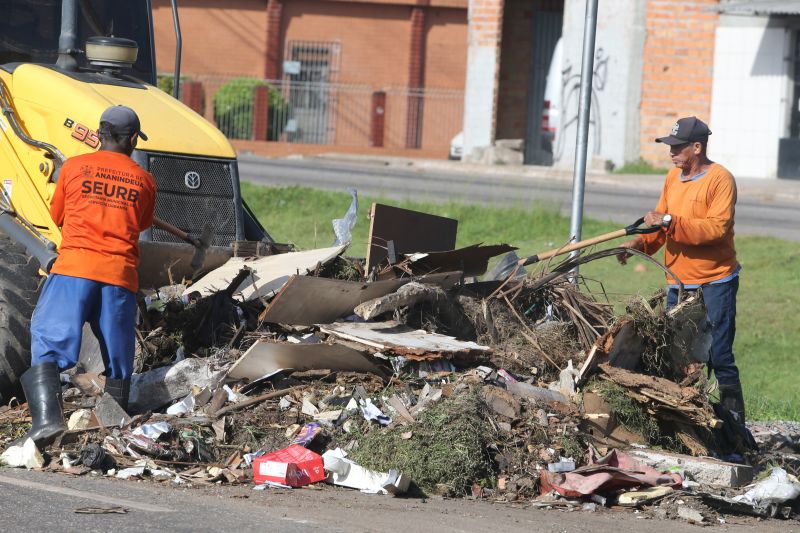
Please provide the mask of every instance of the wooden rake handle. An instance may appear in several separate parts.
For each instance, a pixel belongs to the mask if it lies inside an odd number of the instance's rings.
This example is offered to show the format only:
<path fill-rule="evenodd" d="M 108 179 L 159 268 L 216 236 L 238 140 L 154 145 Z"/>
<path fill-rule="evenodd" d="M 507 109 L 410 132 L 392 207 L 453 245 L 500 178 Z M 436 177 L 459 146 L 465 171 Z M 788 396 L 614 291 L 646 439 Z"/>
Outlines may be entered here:
<path fill-rule="evenodd" d="M 624 228 L 574 243 L 566 245 L 560 248 L 554 249 L 534 255 L 523 258 L 518 261 L 519 266 L 526 266 L 555 256 L 564 254 L 590 246 L 612 240 L 617 238 L 634 234 L 643 234 L 657 232 L 662 226 L 655 226 L 641 227 L 644 222 L 644 218 L 640 218 L 632 224 Z"/>

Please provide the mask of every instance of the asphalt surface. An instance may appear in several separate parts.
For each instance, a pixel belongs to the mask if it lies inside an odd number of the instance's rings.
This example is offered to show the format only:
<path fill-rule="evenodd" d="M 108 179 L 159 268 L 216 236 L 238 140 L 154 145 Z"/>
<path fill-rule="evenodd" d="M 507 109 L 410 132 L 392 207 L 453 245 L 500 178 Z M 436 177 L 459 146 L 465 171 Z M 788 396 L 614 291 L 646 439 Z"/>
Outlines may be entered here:
<path fill-rule="evenodd" d="M 528 207 L 538 205 L 557 209 L 564 215 L 570 215 L 572 200 L 572 184 L 569 175 L 544 169 L 540 172 L 529 167 L 520 172 L 496 168 L 459 170 L 453 165 L 432 169 L 408 163 L 389 163 L 371 160 L 339 160 L 331 158 L 269 159 L 246 155 L 238 160 L 241 180 L 274 187 L 292 185 L 340 191 L 354 186 L 361 195 L 378 196 L 394 200 L 410 200 L 435 202 L 462 201 L 491 205 Z M 772 236 L 800 242 L 800 184 L 783 180 L 746 180 L 739 180 L 739 199 L 736 205 L 736 234 Z M 640 176 L 599 175 L 586 178 L 584 216 L 602 220 L 610 220 L 624 227 L 655 207 L 664 178 L 656 175 Z"/>
<path fill-rule="evenodd" d="M 215 486 L 200 488 L 181 488 L 169 482 L 127 481 L 86 476 L 81 477 L 0 467 L 0 514 L 3 532 L 59 532 L 63 531 L 137 533 L 144 531 L 198 532 L 203 531 L 270 531 L 289 533 L 314 530 L 337 531 L 370 531 L 395 533 L 423 531 L 459 532 L 465 531 L 617 533 L 624 530 L 651 533 L 697 531 L 698 526 L 679 521 L 651 519 L 649 513 L 620 509 L 600 509 L 595 512 L 536 509 L 524 504 L 502 504 L 469 500 L 393 498 L 322 485 L 312 489 L 254 491 L 251 486 Z M 762 521 L 741 517 L 726 517 L 726 523 L 712 529 L 717 531 L 782 533 L 799 530 L 797 521 Z M 123 508 L 124 514 L 84 514 L 76 512 L 88 508 Z"/>

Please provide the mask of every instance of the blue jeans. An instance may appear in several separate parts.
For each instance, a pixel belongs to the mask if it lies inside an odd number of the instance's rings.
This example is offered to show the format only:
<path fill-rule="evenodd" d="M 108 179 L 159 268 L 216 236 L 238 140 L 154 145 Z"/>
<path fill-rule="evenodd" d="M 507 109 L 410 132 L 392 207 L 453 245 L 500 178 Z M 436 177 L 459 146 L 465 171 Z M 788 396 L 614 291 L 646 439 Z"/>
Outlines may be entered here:
<path fill-rule="evenodd" d="M 101 352 L 109 377 L 117 379 L 128 379 L 132 375 L 135 346 L 135 333 L 137 306 L 134 293 L 122 287 L 85 279 L 55 274 L 51 274 L 46 281 L 32 317 L 31 328 L 31 338 L 32 366 L 49 362 L 57 363 L 59 370 L 70 369 L 78 363 L 83 326 L 87 321 L 99 342 Z"/>
<path fill-rule="evenodd" d="M 739 372 L 734 360 L 733 345 L 735 334 L 736 300 L 739 283 L 738 276 L 727 282 L 716 284 L 708 284 L 701 286 L 703 299 L 707 309 L 708 318 L 712 326 L 712 340 L 711 357 L 709 365 L 714 371 L 717 380 L 720 385 L 740 385 Z M 667 306 L 670 308 L 677 304 L 678 289 L 669 288 Z"/>

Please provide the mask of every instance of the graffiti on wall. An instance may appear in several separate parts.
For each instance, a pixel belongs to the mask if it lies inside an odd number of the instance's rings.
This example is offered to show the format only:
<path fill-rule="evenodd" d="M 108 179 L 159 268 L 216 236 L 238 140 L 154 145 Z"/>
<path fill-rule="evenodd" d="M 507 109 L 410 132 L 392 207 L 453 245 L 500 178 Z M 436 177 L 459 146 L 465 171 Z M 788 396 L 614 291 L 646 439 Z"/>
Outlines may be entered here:
<path fill-rule="evenodd" d="M 562 72 L 561 101 L 562 106 L 560 117 L 561 118 L 556 141 L 555 160 L 561 160 L 565 150 L 565 138 L 575 138 L 577 130 L 580 93 L 580 71 L 573 73 L 573 66 L 569 63 Z M 596 155 L 600 153 L 601 145 L 601 108 L 598 94 L 603 92 L 606 82 L 609 56 L 605 55 L 604 49 L 598 48 L 595 55 L 591 96 L 591 109 L 589 125 L 590 155 Z"/>

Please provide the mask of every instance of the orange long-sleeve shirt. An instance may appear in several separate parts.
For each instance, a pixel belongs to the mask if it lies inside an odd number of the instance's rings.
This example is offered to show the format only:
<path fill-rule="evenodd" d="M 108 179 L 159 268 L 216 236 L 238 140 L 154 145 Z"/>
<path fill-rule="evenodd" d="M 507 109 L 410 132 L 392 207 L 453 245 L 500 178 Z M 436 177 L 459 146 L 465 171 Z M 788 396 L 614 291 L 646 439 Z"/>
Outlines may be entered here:
<path fill-rule="evenodd" d="M 672 222 L 669 228 L 655 233 L 640 236 L 644 241 L 644 251 L 652 256 L 665 244 L 665 264 L 684 284 L 704 284 L 724 278 L 734 273 L 738 265 L 734 243 L 734 215 L 737 196 L 736 183 L 731 173 L 721 165 L 714 162 L 705 175 L 691 181 L 681 181 L 681 169 L 675 167 L 667 174 L 662 193 L 655 211 L 672 215 Z M 667 276 L 668 283 L 677 283 L 671 277 Z"/>
<path fill-rule="evenodd" d="M 138 289 L 139 233 L 152 225 L 156 191 L 154 178 L 124 154 L 101 150 L 97 152 L 70 158 L 63 165 L 50 208 L 52 218 L 62 229 L 62 241 L 58 257 L 50 272 L 121 286 L 135 293 Z"/>

